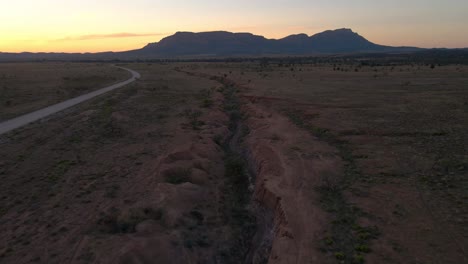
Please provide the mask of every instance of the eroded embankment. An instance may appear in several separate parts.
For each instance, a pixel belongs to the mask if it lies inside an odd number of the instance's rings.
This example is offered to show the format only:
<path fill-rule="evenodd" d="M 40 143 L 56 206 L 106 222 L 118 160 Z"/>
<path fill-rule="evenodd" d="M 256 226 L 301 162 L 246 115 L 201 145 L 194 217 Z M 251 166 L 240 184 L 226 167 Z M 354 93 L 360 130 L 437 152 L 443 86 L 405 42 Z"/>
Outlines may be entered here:
<path fill-rule="evenodd" d="M 326 144 L 319 142 L 303 131 L 291 125 L 288 119 L 259 105 L 249 103 L 245 106 L 250 115 L 248 122 L 251 132 L 246 141 L 249 148 L 249 158 L 256 172 L 256 178 L 254 199 L 271 210 L 274 216 L 273 220 L 272 243 L 268 263 L 327 263 L 327 259 L 319 250 L 320 242 L 325 235 L 325 231 L 328 224 L 327 217 L 318 203 L 319 197 L 315 189 L 325 180 L 332 180 L 340 174 L 341 161 L 336 158 L 335 150 Z"/>
<path fill-rule="evenodd" d="M 209 112 L 216 115 L 191 121 L 192 125 L 197 125 L 197 122 L 208 123 L 216 120 L 221 124 L 221 128 L 212 139 L 218 146 L 217 151 L 212 150 L 223 160 L 223 174 L 219 179 L 211 179 L 218 204 L 215 212 L 211 210 L 212 206 L 205 206 L 209 210 L 216 214 L 220 220 L 219 226 L 217 231 L 205 229 L 206 225 L 201 221 L 196 227 L 185 233 L 197 244 L 200 236 L 209 237 L 213 243 L 206 245 L 202 243 L 201 247 L 212 248 L 213 252 L 206 255 L 213 255 L 212 259 L 206 257 L 200 258 L 215 263 L 266 263 L 271 245 L 270 240 L 264 238 L 270 233 L 272 222 L 266 209 L 259 204 L 252 203 L 252 197 L 253 191 L 252 187 L 254 176 L 253 172 L 249 168 L 249 163 L 246 155 L 245 140 L 249 130 L 245 123 L 245 116 L 238 95 L 238 90 L 236 86 L 224 79 L 209 78 L 218 81 L 222 85 L 212 92 L 216 94 L 211 98 L 203 101 L 203 105 L 211 105 Z M 214 239 L 213 234 L 219 234 Z M 196 256 L 190 259 L 200 259 Z M 198 153 L 194 149 L 191 153 Z M 210 160 L 217 160 L 214 156 Z M 201 250 L 190 250 L 194 252 Z M 193 248 L 198 247 L 194 244 Z"/>
<path fill-rule="evenodd" d="M 209 77 L 223 84 L 224 108 L 229 115 L 231 120 L 230 130 L 235 132 L 229 141 L 227 153 L 232 152 L 250 168 L 251 187 L 253 191 L 250 201 L 250 211 L 255 217 L 256 223 L 255 234 L 250 243 L 245 263 L 325 263 L 329 260 L 319 249 L 320 243 L 326 235 L 327 225 L 327 215 L 321 208 L 319 204 L 319 196 L 315 189 L 322 185 L 322 181 L 333 181 L 341 173 L 342 165 L 335 149 L 327 144 L 319 141 L 308 133 L 292 125 L 289 119 L 270 110 L 249 101 L 239 101 L 239 92 L 242 88 L 235 83 L 225 78 L 219 77 Z M 243 193 L 245 189 L 238 189 L 235 193 Z"/>

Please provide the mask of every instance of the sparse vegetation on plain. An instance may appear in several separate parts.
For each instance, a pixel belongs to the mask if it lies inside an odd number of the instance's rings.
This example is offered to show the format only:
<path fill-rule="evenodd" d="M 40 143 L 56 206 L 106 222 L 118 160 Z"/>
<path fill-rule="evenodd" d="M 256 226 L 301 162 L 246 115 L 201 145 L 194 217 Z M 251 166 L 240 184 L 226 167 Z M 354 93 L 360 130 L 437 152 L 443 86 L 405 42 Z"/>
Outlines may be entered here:
<path fill-rule="evenodd" d="M 89 63 L 0 63 L 0 121 L 4 121 L 8 119 L 40 109 L 109 85 L 130 78 L 129 73 L 118 68 L 110 67 L 110 64 Z"/>
<path fill-rule="evenodd" d="M 47 121 L 35 123 L 0 137 L 0 235 L 0 263 L 80 263 L 105 261 L 111 259 L 151 259 L 165 264 L 168 259 L 176 263 L 238 263 L 252 260 L 283 263 L 318 261 L 336 263 L 386 263 L 435 262 L 458 263 L 465 258 L 460 246 L 467 243 L 462 235 L 467 222 L 466 196 L 468 105 L 466 88 L 468 69 L 465 65 L 453 65 L 434 59 L 371 58 L 356 59 L 352 57 L 270 58 L 233 61 L 152 63 L 133 63 L 126 66 L 142 73 L 141 79 L 130 85 L 78 106 Z M 75 91 L 58 95 L 56 99 L 83 92 L 82 85 L 114 82 L 121 76 L 99 64 L 44 64 L 37 68 L 45 72 L 62 65 L 65 69 L 56 74 L 63 91 Z M 26 83 L 15 84 L 15 73 L 0 74 L 0 87 L 25 87 Z M 1 102 L 0 109 L 15 108 L 20 99 L 10 98 Z M 36 75 L 40 83 L 48 81 L 37 73 L 31 73 L 31 81 Z M 99 73 L 93 74 L 82 68 L 89 66 Z M 25 100 L 25 110 L 36 107 Z M 19 69 L 30 65 L 9 64 Z M 45 99 L 55 93 L 45 90 Z M 12 112 L 20 113 L 19 107 Z"/>

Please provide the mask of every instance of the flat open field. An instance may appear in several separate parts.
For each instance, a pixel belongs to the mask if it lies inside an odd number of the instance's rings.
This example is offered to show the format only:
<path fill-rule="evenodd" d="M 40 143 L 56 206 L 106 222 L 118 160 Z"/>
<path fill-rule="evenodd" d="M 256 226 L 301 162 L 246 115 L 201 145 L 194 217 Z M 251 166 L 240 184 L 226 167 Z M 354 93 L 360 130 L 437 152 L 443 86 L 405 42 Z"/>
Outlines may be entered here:
<path fill-rule="evenodd" d="M 130 85 L 54 116 L 45 122 L 32 124 L 0 137 L 0 263 L 467 263 L 468 227 L 467 191 L 468 187 L 468 67 L 456 65 L 441 66 L 415 65 L 371 66 L 364 64 L 214 63 L 124 64 L 140 73 L 141 79 Z M 70 69 L 91 74 L 93 65 L 69 64 Z"/>
<path fill-rule="evenodd" d="M 126 79 L 130 77 L 129 73 L 123 70 L 112 67 L 108 64 L 76 63 L 2 63 L 0 66 L 0 121 L 2 121 L 66 100 Z"/>

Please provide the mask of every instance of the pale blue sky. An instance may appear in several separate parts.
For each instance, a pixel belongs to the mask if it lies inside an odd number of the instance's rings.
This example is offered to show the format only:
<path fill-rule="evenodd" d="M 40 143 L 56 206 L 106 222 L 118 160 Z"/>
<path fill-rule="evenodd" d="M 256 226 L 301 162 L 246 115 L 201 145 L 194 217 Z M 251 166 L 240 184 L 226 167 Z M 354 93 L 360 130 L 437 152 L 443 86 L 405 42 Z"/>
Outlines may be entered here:
<path fill-rule="evenodd" d="M 428 0 L 404 0 L 382 1 L 360 0 L 351 1 L 341 0 L 330 1 L 320 0 L 239 0 L 235 1 L 217 0 L 182 1 L 142 0 L 125 1 L 121 0 L 83 0 L 77 1 L 55 0 L 0 0 L 0 51 L 18 51 L 22 50 L 41 51 L 87 51 L 122 50 L 141 47 L 148 42 L 154 42 L 177 31 L 197 31 L 226 30 L 238 32 L 250 32 L 272 38 L 278 38 L 297 33 L 313 34 L 325 30 L 345 27 L 350 28 L 376 43 L 390 45 L 406 45 L 426 47 L 468 47 L 468 0 L 448 0 L 444 1 Z"/>

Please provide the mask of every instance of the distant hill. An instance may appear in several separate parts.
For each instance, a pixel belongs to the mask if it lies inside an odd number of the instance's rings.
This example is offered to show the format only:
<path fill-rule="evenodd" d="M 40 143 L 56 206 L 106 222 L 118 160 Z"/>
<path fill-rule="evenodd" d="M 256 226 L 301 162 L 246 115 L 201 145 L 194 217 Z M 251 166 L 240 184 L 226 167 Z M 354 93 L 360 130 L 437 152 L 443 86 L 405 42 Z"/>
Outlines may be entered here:
<path fill-rule="evenodd" d="M 205 32 L 201 33 L 183 32 L 179 32 L 163 39 L 157 43 L 151 43 L 139 51 L 143 53 L 167 55 L 207 55 L 209 56 L 241 54 L 259 54 L 268 51 L 272 51 L 272 47 L 273 41 L 265 38 L 261 36 L 257 36 L 249 33 L 234 33 L 220 31 L 216 32 Z"/>
<path fill-rule="evenodd" d="M 369 53 L 385 53 L 412 52 L 424 50 L 416 47 L 392 47 L 375 44 L 349 29 L 330 30 L 310 36 L 303 34 L 293 35 L 280 39 L 270 39 L 249 33 L 235 33 L 220 31 L 195 33 L 189 32 L 178 32 L 155 43 L 151 43 L 140 49 L 122 52 L 82 53 L 0 53 L 0 61 L 35 60 L 123 60 L 175 58 L 202 58 L 242 56 L 254 56 L 307 55 L 330 54 Z"/>
<path fill-rule="evenodd" d="M 420 49 L 413 47 L 394 47 L 384 46 L 372 43 L 350 29 L 339 29 L 322 32 L 309 37 L 305 34 L 292 35 L 278 40 L 268 39 L 262 36 L 255 35 L 248 33 L 234 33 L 222 31 L 197 33 L 187 32 L 179 32 L 163 39 L 159 42 L 149 44 L 141 50 L 131 51 L 134 53 L 153 56 L 158 55 L 163 57 L 170 56 L 220 56 L 253 55 L 278 55 L 276 54 L 293 55 L 329 54 L 365 52 L 416 51 Z"/>

